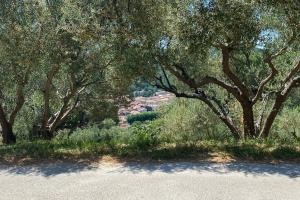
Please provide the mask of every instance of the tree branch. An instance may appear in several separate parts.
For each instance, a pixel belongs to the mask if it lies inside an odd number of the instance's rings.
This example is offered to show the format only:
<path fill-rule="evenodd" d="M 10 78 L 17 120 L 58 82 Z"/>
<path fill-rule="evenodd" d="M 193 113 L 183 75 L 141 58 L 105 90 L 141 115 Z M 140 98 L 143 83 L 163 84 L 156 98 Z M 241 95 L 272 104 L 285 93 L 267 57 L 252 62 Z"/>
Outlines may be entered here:
<path fill-rule="evenodd" d="M 268 116 L 264 124 L 264 126 L 260 133 L 260 137 L 261 136 L 267 137 L 269 133 L 273 123 L 281 108 L 283 104 L 286 100 L 290 92 L 293 88 L 298 87 L 300 86 L 300 76 L 294 78 L 284 85 L 277 93 L 275 101 L 272 107 L 271 111 Z"/>
<path fill-rule="evenodd" d="M 190 78 L 186 71 L 185 71 L 183 67 L 178 64 L 173 64 L 174 68 L 170 65 L 162 60 L 161 56 L 160 59 L 157 61 L 160 62 L 164 67 L 165 65 L 166 69 L 178 79 L 189 86 L 191 88 L 197 91 L 197 89 L 208 84 L 215 84 L 223 88 L 228 92 L 235 96 L 237 99 L 241 100 L 241 96 L 237 87 L 234 86 L 225 82 L 225 81 L 217 79 L 217 78 L 209 76 L 204 77 L 201 81 L 197 83 L 194 79 Z M 164 68 L 162 67 L 164 73 Z M 167 76 L 166 75 L 166 74 L 163 75 Z"/>
<path fill-rule="evenodd" d="M 291 37 L 287 42 L 286 45 L 279 50 L 277 52 L 270 56 L 270 59 L 273 60 L 280 56 L 284 54 L 290 46 L 291 44 L 292 46 L 292 44 L 296 38 L 296 33 L 294 30 Z"/>
<path fill-rule="evenodd" d="M 263 79 L 259 85 L 258 90 L 255 95 L 253 99 L 252 100 L 252 104 L 254 105 L 258 100 L 261 96 L 265 87 L 278 73 L 277 69 L 275 67 L 272 62 L 272 58 L 270 57 L 269 57 L 264 61 L 267 63 L 271 70 L 271 73 L 264 79 Z"/>
<path fill-rule="evenodd" d="M 241 97 L 239 93 L 239 92 L 238 88 L 230 84 L 229 84 L 222 80 L 218 79 L 214 77 L 209 76 L 205 76 L 201 81 L 202 82 L 197 83 L 198 87 L 201 87 L 208 84 L 212 84 L 212 83 L 217 85 L 224 89 L 229 93 L 236 97 L 238 99 L 242 98 Z"/>
<path fill-rule="evenodd" d="M 220 119 L 224 122 L 231 131 L 236 139 L 240 137 L 240 133 L 233 123 L 232 119 L 227 115 L 227 113 L 220 103 L 219 101 L 218 101 L 214 98 L 210 98 L 203 92 L 198 91 L 198 92 L 194 94 L 190 94 L 182 92 L 178 92 L 176 88 L 172 87 L 172 88 L 169 87 L 164 84 L 161 77 L 159 77 L 158 80 L 161 83 L 159 84 L 155 84 L 155 86 L 168 92 L 175 94 L 175 96 L 181 98 L 196 99 L 200 100 L 206 104 Z M 214 106 L 213 101 L 219 108 L 219 109 Z"/>
<path fill-rule="evenodd" d="M 284 81 L 284 83 L 286 83 L 291 80 L 291 78 L 295 75 L 300 71 L 300 59 L 297 64 L 295 66 L 290 72 L 287 76 Z"/>
<path fill-rule="evenodd" d="M 197 89 L 197 85 L 195 80 L 189 77 L 189 76 L 182 66 L 179 65 L 181 64 L 169 64 L 169 62 L 165 62 L 165 60 L 160 56 L 156 56 L 156 60 L 162 65 L 172 74 L 176 77 L 176 78 L 195 90 Z"/>
<path fill-rule="evenodd" d="M 16 117 L 18 113 L 21 109 L 23 106 L 25 102 L 25 99 L 23 91 L 24 87 L 25 86 L 21 83 L 18 83 L 16 94 L 16 99 L 17 97 L 16 104 L 16 105 L 9 118 L 9 122 L 12 126 L 13 125 Z"/>
<path fill-rule="evenodd" d="M 28 66 L 23 73 L 23 75 L 21 78 L 18 74 L 19 72 L 15 69 L 17 68 L 13 67 L 13 70 L 17 79 L 16 81 L 17 86 L 16 91 L 16 104 L 11 114 L 10 113 L 9 122 L 12 126 L 13 125 L 16 117 L 19 111 L 20 111 L 24 104 L 25 103 L 24 88 L 28 81 L 30 72 L 31 66 Z"/>
<path fill-rule="evenodd" d="M 263 97 L 263 105 L 260 113 L 258 117 L 255 126 L 256 124 L 256 131 L 258 134 L 260 130 L 262 125 L 263 120 L 267 106 L 268 96 L 266 95 L 264 99 Z"/>
<path fill-rule="evenodd" d="M 239 78 L 231 71 L 229 63 L 230 57 L 230 51 L 228 47 L 224 46 L 223 45 L 221 49 L 222 51 L 222 65 L 223 71 L 227 76 L 235 85 L 240 91 L 241 94 L 239 95 L 243 95 L 243 96 L 248 98 L 250 93 L 249 90 Z"/>

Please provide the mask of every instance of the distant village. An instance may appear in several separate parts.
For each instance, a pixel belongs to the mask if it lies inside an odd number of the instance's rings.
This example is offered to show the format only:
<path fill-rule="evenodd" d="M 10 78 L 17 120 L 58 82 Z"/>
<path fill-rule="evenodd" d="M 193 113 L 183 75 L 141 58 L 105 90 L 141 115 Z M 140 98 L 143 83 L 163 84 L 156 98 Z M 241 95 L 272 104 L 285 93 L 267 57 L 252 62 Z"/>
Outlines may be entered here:
<path fill-rule="evenodd" d="M 132 115 L 140 114 L 140 113 L 153 111 L 160 106 L 164 104 L 168 103 L 175 97 L 173 94 L 163 91 L 158 91 L 160 92 L 156 92 L 154 96 L 148 97 L 135 97 L 133 101 L 128 105 L 130 106 L 120 108 L 119 113 L 118 111 L 119 119 L 119 125 L 122 127 L 127 127 L 128 125 L 127 120 L 127 116 Z"/>

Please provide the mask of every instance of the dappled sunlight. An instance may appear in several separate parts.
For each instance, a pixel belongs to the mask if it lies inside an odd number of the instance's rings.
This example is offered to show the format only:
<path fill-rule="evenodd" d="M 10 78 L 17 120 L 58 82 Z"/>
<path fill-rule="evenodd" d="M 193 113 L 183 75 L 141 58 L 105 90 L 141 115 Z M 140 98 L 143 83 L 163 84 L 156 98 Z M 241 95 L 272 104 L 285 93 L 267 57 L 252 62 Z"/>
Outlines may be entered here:
<path fill-rule="evenodd" d="M 21 166 L 0 165 L 0 174 L 5 175 L 17 175 L 36 176 L 51 177 L 61 175 L 66 175 L 74 173 L 89 172 L 93 171 L 96 172 L 101 172 L 110 174 L 127 173 L 139 174 L 140 173 L 145 173 L 150 175 L 154 173 L 165 173 L 169 174 L 188 173 L 197 173 L 209 175 L 209 174 L 228 175 L 238 173 L 248 176 L 268 176 L 272 175 L 281 176 L 285 176 L 291 178 L 300 178 L 300 165 L 296 164 L 274 164 L 240 163 L 210 163 L 188 162 L 175 162 L 153 163 L 149 162 L 147 163 L 125 162 L 124 160 L 120 163 L 114 162 L 110 159 L 105 158 L 105 163 L 89 163 L 85 162 L 71 163 L 57 162 L 57 163 L 33 165 Z"/>
<path fill-rule="evenodd" d="M 150 164 L 125 164 L 121 167 L 117 169 L 111 170 L 110 173 L 123 173 L 127 172 L 136 173 L 140 173 L 144 172 L 149 173 L 154 173 L 158 172 L 167 173 L 178 173 L 182 172 L 191 171 L 199 173 L 209 173 L 207 172 L 216 173 L 222 175 L 233 173 L 241 173 L 247 175 L 252 175 L 256 176 L 257 175 L 261 176 L 276 175 L 287 176 L 291 178 L 300 178 L 300 165 L 294 164 L 267 164 L 245 163 L 228 163 L 224 164 L 212 163 L 203 163 L 181 162 L 178 163 Z"/>
<path fill-rule="evenodd" d="M 22 166 L 18 166 L 18 165 L 14 166 L 4 165 L 0 165 L 0 174 L 9 175 L 15 174 L 16 175 L 25 175 L 34 176 L 38 175 L 39 176 L 50 177 L 59 175 L 64 174 L 78 173 L 80 172 L 94 170 L 96 169 L 96 167 L 90 164 L 82 162 L 83 163 L 77 162 L 79 163 L 62 163 L 42 164 L 34 165 Z"/>

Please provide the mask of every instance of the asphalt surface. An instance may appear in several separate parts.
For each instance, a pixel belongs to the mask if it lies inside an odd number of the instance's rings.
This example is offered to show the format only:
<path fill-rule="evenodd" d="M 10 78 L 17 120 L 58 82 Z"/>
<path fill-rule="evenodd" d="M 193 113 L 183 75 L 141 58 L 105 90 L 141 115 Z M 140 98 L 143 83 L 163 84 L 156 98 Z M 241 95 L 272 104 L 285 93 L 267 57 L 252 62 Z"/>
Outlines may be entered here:
<path fill-rule="evenodd" d="M 245 164 L 241 163 L 229 164 L 207 164 L 185 163 L 145 164 L 127 164 L 115 166 L 94 166 L 82 164 L 71 164 L 61 163 L 57 164 L 17 167 L 0 165 L 0 199 L 3 200 L 63 200 L 67 199 L 74 200 L 91 200 L 95 199 L 104 200 L 146 200 L 150 199 L 157 200 L 166 200 L 170 199 L 175 200 L 207 200 L 205 199 L 222 200 L 269 200 L 300 200 L 300 165 L 294 164 L 268 165 L 270 164 Z"/>

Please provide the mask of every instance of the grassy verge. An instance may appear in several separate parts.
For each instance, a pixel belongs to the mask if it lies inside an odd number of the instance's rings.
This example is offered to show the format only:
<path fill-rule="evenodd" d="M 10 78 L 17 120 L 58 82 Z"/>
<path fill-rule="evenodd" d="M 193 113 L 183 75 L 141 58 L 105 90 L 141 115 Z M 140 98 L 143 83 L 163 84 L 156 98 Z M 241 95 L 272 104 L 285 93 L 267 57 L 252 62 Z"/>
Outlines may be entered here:
<path fill-rule="evenodd" d="M 46 161 L 68 160 L 77 161 L 82 159 L 89 160 L 94 160 L 104 156 L 113 156 L 121 159 L 146 160 L 150 160 L 154 161 L 161 160 L 186 160 L 219 161 L 223 162 L 234 161 L 262 161 L 266 162 L 279 161 L 283 161 L 300 162 L 300 144 L 296 143 L 287 145 L 260 141 L 248 141 L 244 142 L 228 141 L 223 142 L 215 141 L 202 141 L 197 143 L 173 144 L 163 144 L 153 147 L 144 148 L 117 144 L 100 143 L 94 142 L 82 143 L 47 141 L 36 141 L 34 142 L 24 142 L 9 146 L 0 145 L 0 162 L 9 163 L 35 162 Z"/>

